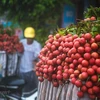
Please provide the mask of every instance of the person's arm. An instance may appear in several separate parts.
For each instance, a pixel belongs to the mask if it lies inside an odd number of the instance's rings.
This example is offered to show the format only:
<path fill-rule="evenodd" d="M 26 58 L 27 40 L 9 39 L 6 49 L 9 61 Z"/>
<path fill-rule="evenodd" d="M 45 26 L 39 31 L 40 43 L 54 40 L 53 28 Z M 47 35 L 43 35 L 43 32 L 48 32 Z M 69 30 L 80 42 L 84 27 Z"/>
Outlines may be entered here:
<path fill-rule="evenodd" d="M 23 40 L 24 39 L 20 40 L 20 42 L 21 44 L 22 42 L 23 50 L 22 52 L 17 52 L 18 56 L 21 57 L 24 51 Z"/>

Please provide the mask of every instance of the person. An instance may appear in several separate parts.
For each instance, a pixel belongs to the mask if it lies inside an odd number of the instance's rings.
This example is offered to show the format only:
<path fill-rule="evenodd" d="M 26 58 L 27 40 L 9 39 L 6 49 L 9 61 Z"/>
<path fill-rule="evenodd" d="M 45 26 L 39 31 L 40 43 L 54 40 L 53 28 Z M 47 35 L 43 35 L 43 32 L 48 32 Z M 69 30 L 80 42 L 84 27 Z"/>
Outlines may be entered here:
<path fill-rule="evenodd" d="M 33 94 L 35 89 L 37 89 L 38 85 L 38 80 L 35 74 L 35 65 L 38 61 L 39 60 L 38 58 L 39 52 L 40 54 L 41 46 L 39 42 L 38 42 L 34 39 L 35 37 L 35 29 L 32 27 L 27 27 L 24 31 L 24 36 L 25 38 L 21 40 L 21 44 L 22 43 L 24 48 L 24 52 L 21 54 L 19 62 L 19 71 L 18 75 L 25 80 L 26 83 L 23 89 L 23 93 L 22 93 L 24 97 L 27 97 Z"/>

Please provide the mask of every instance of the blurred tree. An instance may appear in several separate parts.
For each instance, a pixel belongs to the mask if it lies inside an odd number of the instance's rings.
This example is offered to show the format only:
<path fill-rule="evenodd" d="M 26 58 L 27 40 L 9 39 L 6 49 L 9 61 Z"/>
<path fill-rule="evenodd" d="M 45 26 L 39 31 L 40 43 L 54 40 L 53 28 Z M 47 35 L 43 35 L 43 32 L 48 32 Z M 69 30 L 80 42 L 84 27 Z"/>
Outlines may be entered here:
<path fill-rule="evenodd" d="M 63 7 L 64 5 L 70 3 L 71 5 L 71 1 L 69 0 L 0 0 L 0 15 L 5 15 L 3 14 L 7 15 L 7 19 L 13 22 L 18 22 L 23 29 L 28 26 L 34 26 L 37 31 L 37 35 L 36 37 L 38 41 L 43 43 L 46 39 L 51 29 L 55 29 L 57 26 L 58 24 L 59 26 L 58 22 L 60 18 L 63 11 Z"/>

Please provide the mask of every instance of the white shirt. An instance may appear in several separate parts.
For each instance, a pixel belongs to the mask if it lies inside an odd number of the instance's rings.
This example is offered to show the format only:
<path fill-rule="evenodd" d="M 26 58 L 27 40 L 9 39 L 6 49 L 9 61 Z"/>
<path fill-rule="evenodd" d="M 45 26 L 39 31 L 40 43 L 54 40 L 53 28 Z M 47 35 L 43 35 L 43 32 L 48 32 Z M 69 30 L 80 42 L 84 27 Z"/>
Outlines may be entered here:
<path fill-rule="evenodd" d="M 20 60 L 19 67 L 20 72 L 27 72 L 32 71 L 34 67 L 33 62 L 38 56 L 38 53 L 39 55 L 41 48 L 41 46 L 35 39 L 32 44 L 28 45 L 30 44 L 27 44 L 27 40 L 25 39 L 24 39 L 22 40 L 21 41 L 24 47 L 24 51 L 22 55 L 21 56 Z"/>

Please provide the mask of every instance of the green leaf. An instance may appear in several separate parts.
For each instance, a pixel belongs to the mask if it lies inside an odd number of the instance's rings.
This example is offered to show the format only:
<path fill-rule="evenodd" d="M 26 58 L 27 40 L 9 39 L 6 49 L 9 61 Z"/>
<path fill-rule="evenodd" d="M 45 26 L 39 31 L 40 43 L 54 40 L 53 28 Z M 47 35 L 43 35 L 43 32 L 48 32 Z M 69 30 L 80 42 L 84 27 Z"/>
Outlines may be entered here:
<path fill-rule="evenodd" d="M 5 4 L 6 2 L 6 0 L 2 0 L 2 3 Z"/>
<path fill-rule="evenodd" d="M 13 0 L 9 0 L 9 4 L 13 4 Z"/>
<path fill-rule="evenodd" d="M 66 30 L 64 29 L 58 29 L 60 28 L 57 29 L 59 34 L 61 35 L 65 35 L 66 34 Z"/>
<path fill-rule="evenodd" d="M 92 11 L 93 11 L 96 17 L 98 17 L 98 16 L 95 9 L 93 8 L 95 7 L 90 6 Z"/>
<path fill-rule="evenodd" d="M 92 32 L 98 32 L 98 27 L 94 26 L 92 28 Z"/>

